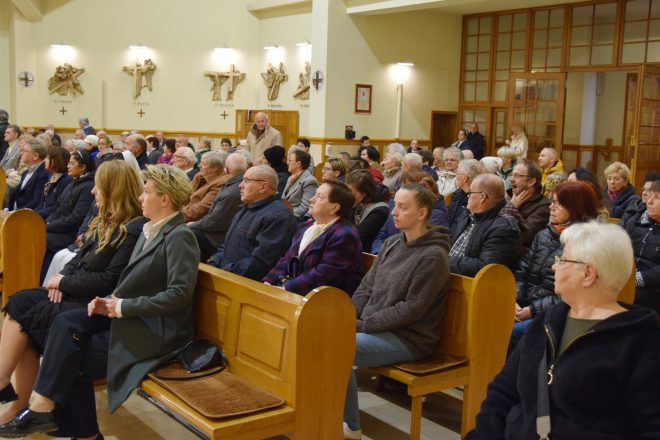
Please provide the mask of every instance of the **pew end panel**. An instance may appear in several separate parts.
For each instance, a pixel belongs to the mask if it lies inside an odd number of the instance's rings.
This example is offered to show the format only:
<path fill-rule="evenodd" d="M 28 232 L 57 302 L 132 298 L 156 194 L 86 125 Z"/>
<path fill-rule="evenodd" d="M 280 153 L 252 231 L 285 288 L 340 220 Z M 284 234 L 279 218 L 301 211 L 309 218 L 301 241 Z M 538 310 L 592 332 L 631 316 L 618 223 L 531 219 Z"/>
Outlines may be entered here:
<path fill-rule="evenodd" d="M 252 439 L 285 435 L 298 439 L 332 439 L 341 437 L 343 405 L 349 374 L 354 355 L 355 313 L 349 296 L 340 290 L 327 287 L 317 289 L 304 297 L 235 275 L 205 264 L 200 264 L 196 293 L 195 314 L 196 337 L 212 340 L 221 345 L 228 359 L 229 371 L 243 380 L 281 397 L 285 402 L 284 406 L 250 415 L 223 419 L 208 419 L 179 398 L 151 380 L 144 380 L 140 394 L 195 432 L 210 438 L 239 438 Z"/>
<path fill-rule="evenodd" d="M 618 301 L 629 304 L 634 304 L 635 298 L 635 293 L 636 271 L 636 264 L 633 262 L 632 272 L 628 280 L 620 292 L 617 299 Z"/>
<path fill-rule="evenodd" d="M 27 209 L 20 209 L 12 212 L 0 211 L 0 267 L 1 271 L 0 288 L 2 292 L 2 304 L 6 304 L 10 296 L 21 290 L 38 286 L 41 268 L 46 249 L 46 228 L 43 219 L 34 211 Z"/>

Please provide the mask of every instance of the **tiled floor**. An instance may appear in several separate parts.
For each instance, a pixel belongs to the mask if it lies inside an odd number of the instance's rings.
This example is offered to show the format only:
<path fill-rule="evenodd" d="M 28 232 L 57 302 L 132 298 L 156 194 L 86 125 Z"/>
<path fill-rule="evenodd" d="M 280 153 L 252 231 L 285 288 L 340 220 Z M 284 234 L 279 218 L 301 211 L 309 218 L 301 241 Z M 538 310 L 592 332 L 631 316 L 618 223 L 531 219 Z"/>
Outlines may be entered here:
<path fill-rule="evenodd" d="M 176 440 L 193 440 L 197 438 L 175 421 L 134 393 L 123 406 L 112 415 L 107 414 L 105 391 L 101 390 L 97 392 L 97 403 L 101 429 L 107 440 L 155 440 L 159 439 Z M 404 390 L 386 383 L 385 389 L 379 390 L 378 381 L 366 372 L 358 371 L 358 380 L 361 391 L 359 396 L 362 415 L 363 440 L 403 440 L 408 438 L 410 411 L 410 400 L 406 395 Z M 459 440 L 458 430 L 460 425 L 460 401 L 446 394 L 439 394 L 428 397 L 424 404 L 424 417 L 422 423 L 422 440 Z M 45 435 L 35 435 L 26 438 L 42 440 L 53 438 Z M 460 392 L 452 393 L 460 396 Z"/>

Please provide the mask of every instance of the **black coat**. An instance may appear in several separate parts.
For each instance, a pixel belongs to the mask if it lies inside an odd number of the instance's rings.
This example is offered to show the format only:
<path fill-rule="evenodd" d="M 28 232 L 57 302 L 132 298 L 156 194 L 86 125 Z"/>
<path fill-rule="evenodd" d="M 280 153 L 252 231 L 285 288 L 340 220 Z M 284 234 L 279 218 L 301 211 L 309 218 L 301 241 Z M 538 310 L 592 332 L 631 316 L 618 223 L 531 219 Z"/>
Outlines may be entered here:
<path fill-rule="evenodd" d="M 636 265 L 636 270 L 640 273 L 644 283 L 644 287 L 636 286 L 636 294 L 635 303 L 653 308 L 660 313 L 660 225 L 649 218 L 645 211 L 639 213 L 628 220 L 624 226 L 632 241 Z"/>
<path fill-rule="evenodd" d="M 9 147 L 9 144 L 5 141 L 4 140 L 4 136 L 6 129 L 9 125 L 10 124 L 6 121 L 2 122 L 0 122 L 0 159 L 1 161 Z"/>
<path fill-rule="evenodd" d="M 558 233 L 549 225 L 537 234 L 529 250 L 520 262 L 519 268 L 515 273 L 517 297 L 517 303 L 522 307 L 530 306 L 531 314 L 535 316 L 549 306 L 560 302 L 559 297 L 555 294 L 553 265 L 555 256 L 562 254 L 563 248 L 560 242 Z"/>
<path fill-rule="evenodd" d="M 453 193 L 449 204 L 447 207 L 447 219 L 448 219 L 450 235 L 453 237 L 459 220 L 466 209 L 468 198 L 467 193 L 460 188 L 457 188 Z"/>
<path fill-rule="evenodd" d="M 548 224 L 550 209 L 550 201 L 548 198 L 544 197 L 542 191 L 538 191 L 518 209 L 519 214 L 524 218 L 527 224 L 527 229 L 521 232 L 522 245 L 526 250 L 530 246 L 537 233 L 543 229 Z"/>
<path fill-rule="evenodd" d="M 50 172 L 45 169 L 45 164 L 42 162 L 35 171 L 22 189 L 21 187 L 27 176 L 27 169 L 23 174 L 18 185 L 11 191 L 7 205 L 8 209 L 11 210 L 24 208 L 29 209 L 35 209 L 39 204 L 43 196 L 44 188 L 50 177 Z"/>
<path fill-rule="evenodd" d="M 122 272 L 127 265 L 136 243 L 147 220 L 143 217 L 133 218 L 126 226 L 127 233 L 122 242 L 117 246 L 111 245 L 120 232 L 116 231 L 110 242 L 105 246 L 101 252 L 97 253 L 98 239 L 86 240 L 74 258 L 67 263 L 60 273 L 65 276 L 60 282 L 59 290 L 63 292 L 67 298 L 84 302 L 85 304 L 96 296 L 103 297 L 113 293 Z"/>
<path fill-rule="evenodd" d="M 610 213 L 610 217 L 617 218 L 622 218 L 629 206 L 635 206 L 640 199 L 640 197 L 636 195 L 634 187 L 629 183 L 627 187 L 622 190 L 613 200 L 610 199 L 607 188 L 604 189 L 604 198 L 609 205 L 608 209 Z"/>
<path fill-rule="evenodd" d="M 48 218 L 58 207 L 58 201 L 62 193 L 72 181 L 68 174 L 62 174 L 56 181 L 47 183 L 44 188 L 44 193 L 39 204 L 34 210 L 44 219 Z"/>
<path fill-rule="evenodd" d="M 469 216 L 467 210 L 459 221 L 455 233 L 452 237 L 452 247 L 463 231 L 474 221 L 476 225 L 468 242 L 467 247 L 463 256 L 450 256 L 450 264 L 451 272 L 467 276 L 474 276 L 486 265 L 492 263 L 502 264 L 514 271 L 522 254 L 520 233 L 517 220 L 508 216 L 500 215 L 500 210 L 506 205 L 504 200 L 499 204 L 487 211 Z"/>
<path fill-rule="evenodd" d="M 46 229 L 47 233 L 52 232 L 69 234 L 73 235 L 77 232 L 89 210 L 92 202 L 94 198 L 91 192 L 94 185 L 94 173 L 89 172 L 74 180 L 62 193 L 58 202 L 59 206 L 46 220 Z"/>
<path fill-rule="evenodd" d="M 551 427 L 550 439 L 602 440 L 660 439 L 660 329 L 656 314 L 647 309 L 626 305 L 629 311 L 616 314 L 596 324 L 589 332 L 577 338 L 555 359 L 552 354 L 551 344 L 557 347 L 563 333 L 569 306 L 563 303 L 548 309 L 531 322 L 516 349 L 488 388 L 487 396 L 477 417 L 476 428 L 466 436 L 466 440 L 538 439 L 536 432 L 538 369 L 547 343 L 548 366 L 552 365 L 553 381 L 549 388 Z"/>
<path fill-rule="evenodd" d="M 475 160 L 479 160 L 484 157 L 485 141 L 485 137 L 481 133 L 477 132 L 476 133 L 468 132 L 467 137 L 468 142 L 471 148 L 469 149 L 473 152 Z"/>

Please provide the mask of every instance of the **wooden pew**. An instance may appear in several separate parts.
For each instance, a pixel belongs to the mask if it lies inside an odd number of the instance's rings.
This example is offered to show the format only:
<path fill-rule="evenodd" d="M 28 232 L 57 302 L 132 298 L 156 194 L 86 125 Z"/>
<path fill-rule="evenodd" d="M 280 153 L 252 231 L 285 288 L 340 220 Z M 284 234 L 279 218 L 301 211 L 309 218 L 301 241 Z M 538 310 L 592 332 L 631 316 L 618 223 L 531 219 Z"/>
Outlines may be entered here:
<path fill-rule="evenodd" d="M 513 325 L 512 317 L 515 303 L 515 280 L 510 270 L 503 265 L 489 264 L 480 270 L 474 278 L 451 274 L 450 289 L 443 316 L 441 339 L 435 354 L 430 358 L 415 362 L 391 365 L 368 369 L 379 374 L 407 385 L 407 390 L 412 399 L 410 438 L 415 440 L 420 438 L 421 432 L 422 400 L 424 396 L 450 388 L 464 385 L 464 392 L 462 410 L 461 437 L 475 427 L 476 416 L 485 397 L 488 385 L 503 366 Z M 363 264 L 373 263 L 373 256 L 363 255 Z"/>
<path fill-rule="evenodd" d="M 343 409 L 349 374 L 355 354 L 355 312 L 350 297 L 339 289 L 328 287 L 317 288 L 304 297 L 238 276 L 205 264 L 200 264 L 196 294 L 195 317 L 196 337 L 212 340 L 221 345 L 228 359 L 230 372 L 246 381 L 283 398 L 286 404 L 282 407 L 246 416 L 218 420 L 213 420 L 205 417 L 152 380 L 145 380 L 142 384 L 140 394 L 168 411 L 171 415 L 209 438 L 239 438 L 260 439 L 284 434 L 293 439 L 342 439 Z"/>
<path fill-rule="evenodd" d="M 636 267 L 636 264 L 633 263 L 632 273 L 627 282 L 620 292 L 617 299 L 624 303 L 630 304 L 634 304 L 635 296 Z"/>
<path fill-rule="evenodd" d="M 39 286 L 39 278 L 42 264 L 46 249 L 46 230 L 44 220 L 33 211 L 28 209 L 20 209 L 12 212 L 0 211 L 0 289 L 2 293 L 2 304 L 6 304 L 9 297 L 22 289 L 33 288 Z"/>
<path fill-rule="evenodd" d="M 619 218 L 608 217 L 608 223 L 612 224 L 619 225 L 621 221 L 621 219 Z"/>

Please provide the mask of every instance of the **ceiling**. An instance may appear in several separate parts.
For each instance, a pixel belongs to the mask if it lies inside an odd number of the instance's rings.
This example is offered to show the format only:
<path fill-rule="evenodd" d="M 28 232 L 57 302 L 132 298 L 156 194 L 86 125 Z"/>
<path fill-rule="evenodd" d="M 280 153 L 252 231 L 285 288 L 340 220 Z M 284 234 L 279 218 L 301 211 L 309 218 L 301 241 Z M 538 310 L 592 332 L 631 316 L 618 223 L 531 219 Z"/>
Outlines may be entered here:
<path fill-rule="evenodd" d="M 347 13 L 353 15 L 375 15 L 396 13 L 409 11 L 432 10 L 449 14 L 463 15 L 488 12 L 546 6 L 567 3 L 577 3 L 585 0 L 345 0 L 347 7 Z"/>

